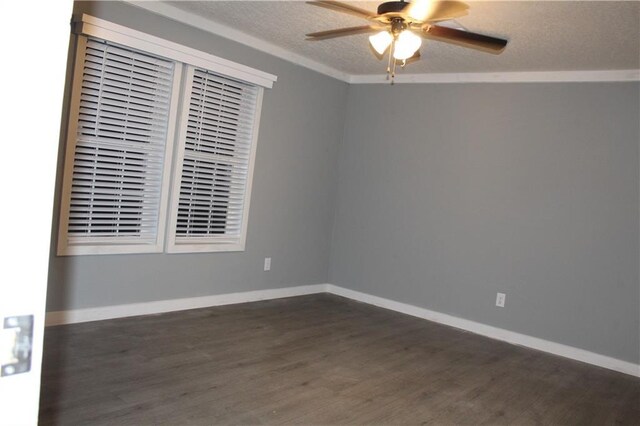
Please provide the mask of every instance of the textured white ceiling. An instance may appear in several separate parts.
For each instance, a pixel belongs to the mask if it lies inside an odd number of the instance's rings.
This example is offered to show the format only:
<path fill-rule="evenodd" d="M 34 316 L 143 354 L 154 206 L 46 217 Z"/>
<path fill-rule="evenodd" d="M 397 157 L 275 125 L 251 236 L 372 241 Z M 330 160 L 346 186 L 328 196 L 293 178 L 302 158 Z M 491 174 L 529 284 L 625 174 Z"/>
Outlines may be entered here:
<path fill-rule="evenodd" d="M 426 40 L 421 48 L 422 60 L 408 65 L 405 72 L 413 74 L 433 73 L 608 70 L 640 69 L 640 1 L 471 1 L 470 15 L 457 19 L 460 24 L 470 31 L 508 39 L 509 44 L 504 52 L 497 56 L 440 42 Z M 298 1 L 173 1 L 168 3 L 174 7 L 220 24 L 231 27 L 348 74 L 382 74 L 387 62 L 378 59 L 371 53 L 366 34 L 322 41 L 305 41 L 306 33 L 336 28 L 367 24 L 365 20 L 317 7 Z M 376 10 L 378 2 L 347 2 L 372 11 Z"/>

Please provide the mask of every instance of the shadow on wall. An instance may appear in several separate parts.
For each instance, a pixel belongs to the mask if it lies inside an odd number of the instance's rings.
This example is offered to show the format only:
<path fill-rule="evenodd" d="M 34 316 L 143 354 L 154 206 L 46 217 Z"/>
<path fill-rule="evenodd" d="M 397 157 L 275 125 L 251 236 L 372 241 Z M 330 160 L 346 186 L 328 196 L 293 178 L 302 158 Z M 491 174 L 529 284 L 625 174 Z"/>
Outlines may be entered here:
<path fill-rule="evenodd" d="M 53 310 L 52 307 L 66 306 L 70 304 L 68 298 L 71 293 L 68 287 L 72 273 L 74 258 L 57 256 L 58 229 L 60 213 L 61 193 L 66 145 L 67 131 L 73 75 L 74 59 L 77 39 L 75 35 L 71 33 L 69 43 L 65 87 L 64 91 L 57 164 L 54 201 L 53 205 L 48 279 L 47 304 L 47 312 Z"/>

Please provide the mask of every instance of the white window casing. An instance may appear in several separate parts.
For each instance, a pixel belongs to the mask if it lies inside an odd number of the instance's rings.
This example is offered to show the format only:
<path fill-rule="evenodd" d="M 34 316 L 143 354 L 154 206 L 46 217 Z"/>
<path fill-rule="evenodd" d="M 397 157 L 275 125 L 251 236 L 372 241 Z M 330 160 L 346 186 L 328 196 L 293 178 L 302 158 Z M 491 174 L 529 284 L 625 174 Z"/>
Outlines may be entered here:
<path fill-rule="evenodd" d="M 192 252 L 241 251 L 245 246 L 252 180 L 263 90 L 272 87 L 275 76 L 137 31 L 86 15 L 74 24 L 78 33 L 65 157 L 57 255 Z"/>
<path fill-rule="evenodd" d="M 264 72 L 182 45 L 126 27 L 85 14 L 75 21 L 76 33 L 91 36 L 121 44 L 146 52 L 164 57 L 175 61 L 209 70 L 219 74 L 229 76 L 242 81 L 266 88 L 272 88 L 273 84 L 278 78 L 274 75 Z"/>

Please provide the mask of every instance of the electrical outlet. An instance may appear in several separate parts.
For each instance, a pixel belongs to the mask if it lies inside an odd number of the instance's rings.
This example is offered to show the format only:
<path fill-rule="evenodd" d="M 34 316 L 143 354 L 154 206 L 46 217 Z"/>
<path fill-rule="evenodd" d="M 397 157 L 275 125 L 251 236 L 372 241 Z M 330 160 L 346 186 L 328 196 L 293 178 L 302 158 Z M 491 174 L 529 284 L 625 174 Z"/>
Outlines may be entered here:
<path fill-rule="evenodd" d="M 506 294 L 502 293 L 497 293 L 496 302 L 496 306 L 500 307 L 504 307 L 505 305 L 506 298 Z"/>
<path fill-rule="evenodd" d="M 272 258 L 268 257 L 264 259 L 264 271 L 270 271 L 271 267 L 271 259 Z"/>

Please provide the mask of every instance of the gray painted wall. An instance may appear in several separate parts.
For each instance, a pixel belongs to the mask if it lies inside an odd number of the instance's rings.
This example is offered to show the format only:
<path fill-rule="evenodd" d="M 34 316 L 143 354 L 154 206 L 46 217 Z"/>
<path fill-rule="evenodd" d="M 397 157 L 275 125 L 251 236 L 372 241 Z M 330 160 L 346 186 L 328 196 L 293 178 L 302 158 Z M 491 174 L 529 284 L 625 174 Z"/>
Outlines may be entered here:
<path fill-rule="evenodd" d="M 347 91 L 346 84 L 247 47 L 152 14 L 132 6 L 115 2 L 75 3 L 75 13 L 84 12 L 277 75 L 278 79 L 273 89 L 265 91 L 254 176 L 246 249 L 243 253 L 125 255 L 62 257 L 51 256 L 47 310 L 53 311 L 283 287 L 327 282 L 331 225 L 334 209 L 337 156 L 343 133 Z M 54 211 L 53 244 L 56 240 L 59 207 L 57 197 Z M 272 271 L 263 273 L 263 258 L 272 256 Z M 59 177 L 57 187 L 59 195 L 60 183 Z"/>
<path fill-rule="evenodd" d="M 77 3 L 75 9 L 278 75 L 278 83 L 265 93 L 245 253 L 51 257 L 48 311 L 75 309 L 327 282 L 634 362 L 640 361 L 639 218 L 639 83 L 407 85 L 348 85 L 262 53 L 122 3 Z M 507 293 L 506 308 L 494 307 L 497 291 Z M 273 257 L 272 272 L 261 271 L 265 256 Z M 58 203 L 54 213 L 53 248 L 57 237 Z"/>
<path fill-rule="evenodd" d="M 636 83 L 528 84 L 362 85 L 349 88 L 347 124 L 339 159 L 339 187 L 330 266 L 330 282 L 337 285 L 634 362 L 639 363 L 639 149 L 640 85 Z M 506 292 L 506 308 L 495 307 L 496 292 Z"/>

